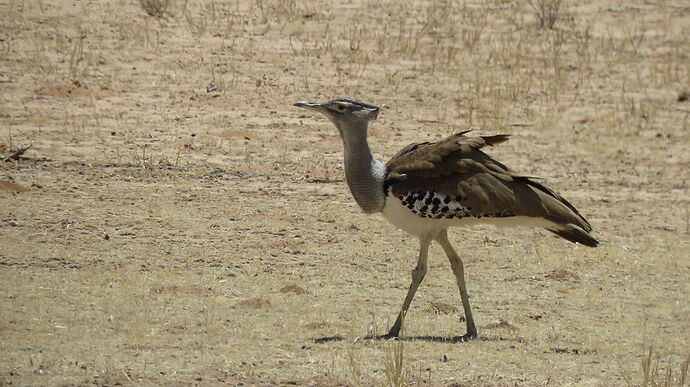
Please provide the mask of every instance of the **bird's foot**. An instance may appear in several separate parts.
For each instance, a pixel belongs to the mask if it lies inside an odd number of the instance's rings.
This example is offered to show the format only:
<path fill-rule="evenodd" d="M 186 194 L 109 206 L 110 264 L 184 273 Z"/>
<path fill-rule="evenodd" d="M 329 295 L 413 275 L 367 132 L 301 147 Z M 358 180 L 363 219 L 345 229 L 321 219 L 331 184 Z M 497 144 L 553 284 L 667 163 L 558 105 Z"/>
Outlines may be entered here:
<path fill-rule="evenodd" d="M 393 333 L 389 332 L 389 333 L 375 337 L 378 339 L 381 340 L 397 340 L 399 337 L 398 333 Z"/>
<path fill-rule="evenodd" d="M 399 333 L 392 330 L 387 333 L 388 334 L 380 335 L 370 334 L 365 337 L 365 339 L 376 340 L 397 340 L 399 337 Z"/>
<path fill-rule="evenodd" d="M 477 332 L 475 331 L 473 332 L 469 332 L 462 336 L 458 336 L 454 337 L 452 341 L 457 342 L 466 342 L 477 338 Z"/>

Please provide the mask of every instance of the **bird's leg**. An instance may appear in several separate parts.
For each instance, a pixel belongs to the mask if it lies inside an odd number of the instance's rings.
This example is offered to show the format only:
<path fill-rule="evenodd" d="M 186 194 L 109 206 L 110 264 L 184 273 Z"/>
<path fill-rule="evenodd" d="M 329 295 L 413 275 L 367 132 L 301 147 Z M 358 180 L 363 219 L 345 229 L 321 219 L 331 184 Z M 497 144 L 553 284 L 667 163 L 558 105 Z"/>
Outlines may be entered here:
<path fill-rule="evenodd" d="M 436 236 L 436 240 L 440 243 L 446 254 L 450 262 L 452 270 L 455 276 L 460 293 L 464 310 L 467 327 L 467 331 L 463 339 L 471 339 L 477 337 L 477 331 L 473 319 L 471 309 L 464 278 L 464 271 L 463 262 L 455 251 L 447 237 L 447 231 L 443 230 Z"/>
<path fill-rule="evenodd" d="M 433 237 L 422 237 L 420 240 L 420 247 L 417 265 L 412 272 L 412 281 L 401 310 L 394 325 L 391 328 L 388 334 L 383 336 L 383 338 L 393 338 L 398 337 L 400 331 L 406 314 L 415 294 L 417 289 L 421 283 L 427 271 L 427 263 L 428 251 L 432 238 Z"/>

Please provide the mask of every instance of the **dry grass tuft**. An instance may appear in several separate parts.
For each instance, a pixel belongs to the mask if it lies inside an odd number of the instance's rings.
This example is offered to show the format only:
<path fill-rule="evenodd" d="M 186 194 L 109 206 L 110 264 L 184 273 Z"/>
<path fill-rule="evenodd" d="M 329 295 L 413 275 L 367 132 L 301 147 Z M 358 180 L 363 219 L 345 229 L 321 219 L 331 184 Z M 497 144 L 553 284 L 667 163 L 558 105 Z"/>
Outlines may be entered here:
<path fill-rule="evenodd" d="M 553 29 L 559 18 L 562 2 L 562 0 L 526 0 L 528 5 L 530 6 L 537 18 L 539 27 L 550 29 Z"/>
<path fill-rule="evenodd" d="M 687 358 L 678 365 L 673 364 L 673 357 L 664 358 L 659 354 L 654 351 L 653 345 L 644 349 L 641 364 L 642 374 L 640 383 L 634 383 L 628 375 L 624 375 L 628 385 L 641 385 L 645 387 L 685 387 L 690 380 L 688 373 L 690 362 L 690 353 Z"/>
<path fill-rule="evenodd" d="M 386 379 L 386 383 L 388 386 L 397 387 L 406 386 L 410 384 L 411 378 L 408 370 L 405 366 L 405 357 L 404 353 L 405 345 L 404 341 L 396 341 L 389 344 L 385 352 L 384 369 Z"/>
<path fill-rule="evenodd" d="M 169 10 L 171 4 L 171 0 L 139 0 L 139 3 L 143 10 L 149 15 L 157 18 L 161 18 L 165 17 Z"/>

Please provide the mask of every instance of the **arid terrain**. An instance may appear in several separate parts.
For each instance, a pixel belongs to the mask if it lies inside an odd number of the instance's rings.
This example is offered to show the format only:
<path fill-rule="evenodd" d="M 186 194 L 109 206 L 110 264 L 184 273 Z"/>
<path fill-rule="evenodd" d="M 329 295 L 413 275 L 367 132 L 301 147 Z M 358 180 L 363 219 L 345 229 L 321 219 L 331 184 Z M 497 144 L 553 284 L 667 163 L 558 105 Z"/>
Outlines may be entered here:
<path fill-rule="evenodd" d="M 690 349 L 690 4 L 686 0 L 563 1 L 559 10 L 539 7 L 560 3 L 556 0 L 511 1 L 503 0 L 452 1 L 160 0 L 0 0 L 0 385 L 251 385 L 612 386 L 616 385 L 687 386 Z M 456 281 L 440 246 L 431 246 L 428 273 L 408 313 L 402 341 L 367 340 L 365 336 L 385 333 L 399 312 L 417 256 L 418 241 L 391 227 L 380 215 L 365 216 L 352 199 L 343 178 L 342 144 L 336 129 L 325 118 L 291 106 L 296 100 L 320 101 L 346 96 L 382 107 L 379 119 L 370 127 L 370 145 L 384 162 L 409 142 L 439 139 L 459 130 L 473 129 L 473 134 L 512 133 L 511 141 L 486 151 L 520 173 L 536 177 L 571 201 L 591 222 L 601 245 L 593 249 L 567 242 L 541 229 L 454 228 L 450 237 L 463 258 L 479 339 L 468 342 L 447 341 L 466 332 Z"/>

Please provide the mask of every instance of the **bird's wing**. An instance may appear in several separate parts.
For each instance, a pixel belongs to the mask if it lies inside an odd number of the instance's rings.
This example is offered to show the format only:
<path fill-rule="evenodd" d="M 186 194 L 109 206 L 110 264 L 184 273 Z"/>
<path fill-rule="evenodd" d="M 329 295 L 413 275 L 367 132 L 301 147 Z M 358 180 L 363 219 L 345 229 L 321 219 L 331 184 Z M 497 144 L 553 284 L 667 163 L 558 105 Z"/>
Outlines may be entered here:
<path fill-rule="evenodd" d="M 573 224 L 589 232 L 591 227 L 572 205 L 559 195 L 528 177 L 517 174 L 501 163 L 493 159 L 481 150 L 486 145 L 493 146 L 508 140 L 509 135 L 481 136 L 465 137 L 464 132 L 452 135 L 435 143 L 411 144 L 404 148 L 387 163 L 386 189 L 390 188 L 392 193 L 397 196 L 407 197 L 427 192 L 440 193 L 442 198 L 447 197 L 467 214 L 477 217 L 488 216 L 518 216 L 541 217 L 559 224 Z"/>

